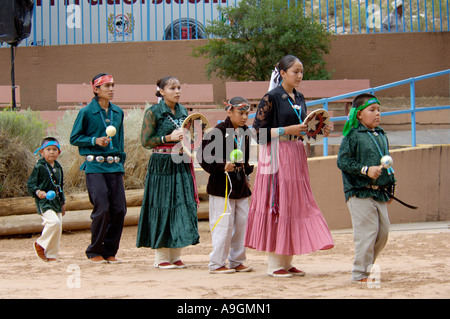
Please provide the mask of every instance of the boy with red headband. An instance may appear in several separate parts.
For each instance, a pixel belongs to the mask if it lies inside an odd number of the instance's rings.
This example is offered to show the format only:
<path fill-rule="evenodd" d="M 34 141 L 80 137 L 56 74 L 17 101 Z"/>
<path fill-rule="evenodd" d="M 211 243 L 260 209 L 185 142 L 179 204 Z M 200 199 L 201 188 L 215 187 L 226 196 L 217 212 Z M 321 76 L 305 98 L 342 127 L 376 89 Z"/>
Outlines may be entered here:
<path fill-rule="evenodd" d="M 91 83 L 94 95 L 92 102 L 85 107 L 81 109 L 75 121 L 70 138 L 70 144 L 78 146 L 80 155 L 85 156 L 86 161 L 81 165 L 80 169 L 85 171 L 86 177 L 86 183 L 90 200 L 94 207 L 91 216 L 92 221 L 91 228 L 91 242 L 85 253 L 92 263 L 119 263 L 115 256 L 118 250 L 126 211 L 126 202 L 123 178 L 124 174 L 124 164 L 126 157 L 124 150 L 124 134 L 123 125 L 124 113 L 121 108 L 109 102 L 114 98 L 114 81 L 112 75 L 102 73 L 95 76 Z"/>
<path fill-rule="evenodd" d="M 41 147 L 36 150 L 35 155 L 39 152 L 42 157 L 34 167 L 27 183 L 28 192 L 34 197 L 37 210 L 43 221 L 44 228 L 40 236 L 33 245 L 37 257 L 44 261 L 55 261 L 58 255 L 62 230 L 62 217 L 65 213 L 65 198 L 63 190 L 63 170 L 60 164 L 56 160 L 61 152 L 59 143 L 55 138 L 47 137 L 42 142 Z"/>

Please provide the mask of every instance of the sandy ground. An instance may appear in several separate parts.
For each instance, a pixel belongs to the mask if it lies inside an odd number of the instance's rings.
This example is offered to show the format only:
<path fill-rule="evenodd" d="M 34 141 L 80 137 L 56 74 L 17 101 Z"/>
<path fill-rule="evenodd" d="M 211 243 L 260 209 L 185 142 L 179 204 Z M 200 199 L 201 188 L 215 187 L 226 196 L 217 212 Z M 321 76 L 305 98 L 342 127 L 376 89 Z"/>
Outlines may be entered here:
<path fill-rule="evenodd" d="M 5 299 L 54 299 L 101 299 L 110 298 L 157 299 L 255 299 L 259 300 L 321 298 L 352 299 L 356 298 L 445 299 L 450 298 L 450 235 L 449 222 L 399 225 L 392 225 L 389 242 L 377 261 L 381 281 L 371 287 L 351 282 L 350 275 L 354 250 L 351 230 L 332 231 L 336 246 L 332 249 L 294 257 L 295 265 L 306 272 L 306 277 L 272 278 L 266 274 L 266 254 L 252 250 L 247 250 L 247 264 L 255 267 L 253 272 L 222 275 L 212 275 L 208 273 L 208 255 L 211 250 L 211 240 L 207 222 L 199 222 L 201 244 L 184 248 L 183 261 L 188 265 L 188 269 L 162 270 L 153 267 L 154 250 L 135 247 L 136 226 L 129 226 L 124 229 L 120 250 L 117 257 L 124 262 L 115 265 L 109 264 L 93 265 L 85 258 L 84 251 L 90 240 L 90 231 L 63 232 L 59 261 L 46 263 L 37 259 L 31 246 L 39 234 L 24 238 L 0 238 L 0 298 Z"/>

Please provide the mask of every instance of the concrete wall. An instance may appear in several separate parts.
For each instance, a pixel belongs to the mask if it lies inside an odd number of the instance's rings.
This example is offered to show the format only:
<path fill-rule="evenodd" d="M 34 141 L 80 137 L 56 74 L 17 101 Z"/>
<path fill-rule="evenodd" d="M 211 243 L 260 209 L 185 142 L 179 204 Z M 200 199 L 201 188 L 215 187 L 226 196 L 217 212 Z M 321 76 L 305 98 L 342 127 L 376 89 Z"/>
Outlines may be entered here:
<path fill-rule="evenodd" d="M 450 145 L 431 145 L 390 151 L 394 163 L 395 174 L 397 182 L 395 196 L 407 203 L 419 207 L 416 211 L 407 208 L 395 201 L 388 205 L 388 209 L 391 223 L 427 222 L 432 221 L 445 221 L 450 220 L 450 174 L 448 174 L 450 167 Z M 331 229 L 352 228 L 350 215 L 344 197 L 341 173 L 336 164 L 337 156 L 310 158 L 308 162 L 312 188 L 316 201 L 321 209 L 328 224 Z"/>
<path fill-rule="evenodd" d="M 23 108 L 30 107 L 34 110 L 53 110 L 57 109 L 56 98 L 56 83 L 88 83 L 95 74 L 102 72 L 112 73 L 117 83 L 128 84 L 155 84 L 157 79 L 166 75 L 176 75 L 182 83 L 213 83 L 216 103 L 221 104 L 225 97 L 224 81 L 217 78 L 207 79 L 204 66 L 208 62 L 202 58 L 191 57 L 193 47 L 203 45 L 206 40 L 186 40 L 184 41 L 167 41 L 56 46 L 28 47 L 18 47 L 15 60 L 16 84 L 21 86 L 21 100 Z M 332 79 L 350 79 L 369 78 L 374 86 L 450 68 L 450 32 L 352 35 L 334 35 L 330 52 L 326 57 L 328 69 L 333 72 Z M 416 94 L 426 96 L 449 96 L 449 76 L 424 81 L 418 85 Z M 0 48 L 0 85 L 11 85 L 10 73 L 11 65 L 9 48 Z M 409 95 L 409 87 L 403 87 L 385 92 L 388 96 Z"/>

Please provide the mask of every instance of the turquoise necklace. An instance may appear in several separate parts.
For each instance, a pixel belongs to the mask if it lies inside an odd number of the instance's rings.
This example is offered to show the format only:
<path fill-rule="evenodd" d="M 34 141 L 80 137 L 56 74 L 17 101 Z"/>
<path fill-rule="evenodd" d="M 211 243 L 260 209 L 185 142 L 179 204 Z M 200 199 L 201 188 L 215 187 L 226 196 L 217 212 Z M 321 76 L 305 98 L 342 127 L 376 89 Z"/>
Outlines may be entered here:
<path fill-rule="evenodd" d="M 241 142 L 238 142 L 237 137 L 238 136 L 234 136 L 234 139 L 236 143 L 238 149 L 242 150 L 242 146 L 241 148 L 243 140 L 243 136 L 241 136 L 240 141 Z"/>
<path fill-rule="evenodd" d="M 384 135 L 383 134 L 379 134 L 376 132 L 372 132 L 367 131 L 368 134 L 374 143 L 382 159 L 383 156 L 390 154 L 389 153 L 387 145 L 387 142 Z M 383 143 L 384 149 L 385 150 L 384 153 L 383 153 L 381 148 L 374 136 L 375 135 L 376 136 L 380 135 Z M 390 168 L 387 168 L 388 174 L 394 173 L 394 171 L 392 167 L 388 167 Z"/>
<path fill-rule="evenodd" d="M 300 122 L 300 124 L 302 124 L 301 113 L 301 107 L 298 105 L 296 104 L 295 106 L 291 101 L 289 97 L 288 96 L 288 100 L 294 110 L 295 111 Z"/>
<path fill-rule="evenodd" d="M 100 112 L 100 116 L 101 114 L 102 121 L 106 129 L 108 125 L 107 126 L 107 122 L 109 125 L 113 125 L 113 112 L 110 110 L 109 109 L 110 115 L 110 119 L 105 119 L 101 111 Z M 113 149 L 113 143 L 111 138 L 110 145 L 110 149 Z"/>

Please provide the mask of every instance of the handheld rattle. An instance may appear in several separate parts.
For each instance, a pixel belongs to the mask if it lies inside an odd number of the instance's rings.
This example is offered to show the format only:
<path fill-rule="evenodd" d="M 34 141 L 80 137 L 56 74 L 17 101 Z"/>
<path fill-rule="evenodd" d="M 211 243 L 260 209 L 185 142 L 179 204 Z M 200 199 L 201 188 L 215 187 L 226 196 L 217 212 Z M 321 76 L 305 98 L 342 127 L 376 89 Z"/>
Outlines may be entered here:
<path fill-rule="evenodd" d="M 51 200 L 55 199 L 56 195 L 55 191 L 51 190 L 46 193 L 46 198 L 47 200 Z"/>
<path fill-rule="evenodd" d="M 108 137 L 112 137 L 116 135 L 116 128 L 112 125 L 108 126 L 106 129 L 106 133 Z"/>
<path fill-rule="evenodd" d="M 393 163 L 393 158 L 387 155 L 386 155 L 381 158 L 380 163 L 383 167 L 383 168 L 387 169 L 389 175 L 390 174 L 394 172 L 394 171 L 392 167 Z"/>
<path fill-rule="evenodd" d="M 243 152 L 239 149 L 234 149 L 230 154 L 230 161 L 234 163 L 241 161 L 243 157 Z"/>

